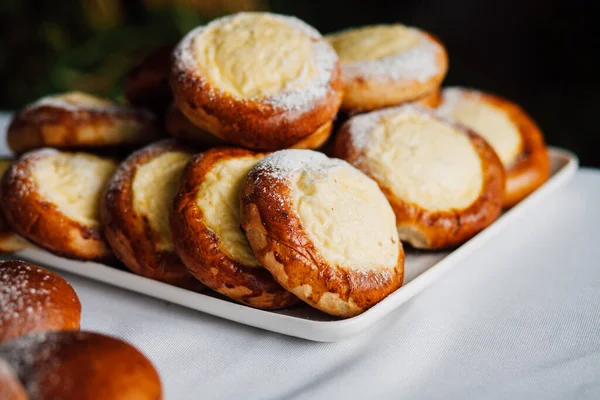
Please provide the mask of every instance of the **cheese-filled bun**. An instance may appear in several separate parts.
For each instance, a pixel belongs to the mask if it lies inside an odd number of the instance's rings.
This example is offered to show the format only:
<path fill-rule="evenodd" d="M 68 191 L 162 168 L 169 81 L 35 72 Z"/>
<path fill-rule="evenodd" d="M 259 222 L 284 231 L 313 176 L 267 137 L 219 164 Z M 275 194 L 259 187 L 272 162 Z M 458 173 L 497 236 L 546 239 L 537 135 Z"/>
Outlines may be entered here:
<path fill-rule="evenodd" d="M 399 24 L 377 25 L 350 29 L 325 36 L 332 45 L 340 58 L 344 85 L 343 110 L 352 112 L 378 109 L 416 100 L 437 90 L 445 76 L 448 68 L 448 57 L 444 46 L 430 34 L 421 30 Z"/>
<path fill-rule="evenodd" d="M 404 253 L 395 227 L 395 217 L 392 209 L 375 182 L 346 162 L 309 150 L 282 150 L 265 157 L 251 170 L 242 187 L 241 196 L 241 216 L 242 226 L 257 258 L 273 275 L 282 286 L 310 305 L 334 316 L 350 317 L 363 312 L 384 298 L 400 286 L 403 280 Z"/>
<path fill-rule="evenodd" d="M 147 146 L 131 154 L 119 167 L 108 183 L 102 206 L 101 218 L 103 223 L 105 236 L 117 258 L 131 270 L 140 275 L 190 289 L 198 290 L 203 287 L 186 269 L 174 250 L 169 224 L 169 211 L 178 186 L 180 176 L 185 166 L 192 156 L 193 150 L 179 144 L 174 140 L 167 139 Z"/>
<path fill-rule="evenodd" d="M 174 51 L 170 83 L 178 107 L 189 120 L 207 132 L 228 142 L 248 148 L 272 150 L 290 147 L 317 131 L 334 119 L 341 103 L 342 87 L 337 54 L 314 28 L 295 18 L 267 13 L 239 13 L 214 20 L 189 32 Z"/>
<path fill-rule="evenodd" d="M 4 217 L 1 203 L 0 205 L 0 253 L 12 253 L 20 251 L 29 246 L 29 244 L 23 237 L 15 233 L 15 232 L 10 226 Z M 4 174 L 14 160 L 13 158 L 0 157 L 0 179 Z"/>
<path fill-rule="evenodd" d="M 541 132 L 533 120 L 517 105 L 507 100 L 493 95 L 470 89 L 453 87 L 443 89 L 442 101 L 437 111 L 441 115 L 454 120 L 468 127 L 483 137 L 494 149 L 500 158 L 506 170 L 506 189 L 504 203 L 506 207 L 513 206 L 539 187 L 550 177 L 550 164 L 547 149 Z"/>
<path fill-rule="evenodd" d="M 30 241 L 54 253 L 71 258 L 87 260 L 112 260 L 112 252 L 105 241 L 99 220 L 100 202 L 106 184 L 117 168 L 115 161 L 90 154 L 64 152 L 53 149 L 41 149 L 25 154 L 11 165 L 3 177 L 0 193 L 0 202 L 6 219 L 15 231 Z"/>
<path fill-rule="evenodd" d="M 156 139 L 160 134 L 155 125 L 155 117 L 148 111 L 117 104 L 109 100 L 80 92 L 68 92 L 42 98 L 16 114 L 8 128 L 7 137 L 9 148 L 15 152 L 20 153 L 43 147 L 80 150 L 97 150 L 105 148 L 131 147 L 148 143 Z"/>
<path fill-rule="evenodd" d="M 504 173 L 501 162 L 491 147 L 481 137 L 465 128 L 434 116 L 433 111 L 413 105 L 406 105 L 355 116 L 345 123 L 336 139 L 335 154 L 351 163 L 378 182 L 394 209 L 400 239 L 408 242 L 414 247 L 431 249 L 455 246 L 465 241 L 494 221 L 500 213 L 504 194 Z"/>
<path fill-rule="evenodd" d="M 240 227 L 240 212 L 239 199 L 241 186 L 248 172 L 265 155 L 244 149 L 230 148 L 216 148 L 194 156 L 183 172 L 178 190 L 173 205 L 171 217 L 171 226 L 175 248 L 177 252 L 190 272 L 208 287 L 234 300 L 254 307 L 268 309 L 284 308 L 297 302 L 297 298 L 279 285 L 255 257 L 249 244 Z"/>

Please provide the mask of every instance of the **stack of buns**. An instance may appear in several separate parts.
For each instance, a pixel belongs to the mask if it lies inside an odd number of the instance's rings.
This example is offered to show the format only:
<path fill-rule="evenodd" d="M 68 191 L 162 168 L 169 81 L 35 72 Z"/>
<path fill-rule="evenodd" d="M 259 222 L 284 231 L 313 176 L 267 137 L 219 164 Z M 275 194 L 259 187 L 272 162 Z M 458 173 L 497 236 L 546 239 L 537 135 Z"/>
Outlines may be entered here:
<path fill-rule="evenodd" d="M 124 106 L 76 92 L 42 99 L 17 114 L 8 131 L 9 146 L 17 153 L 25 152 L 6 169 L 0 189 L 0 201 L 9 234 L 66 257 L 122 263 L 134 273 L 194 291 L 213 290 L 237 302 L 264 309 L 288 308 L 302 302 L 334 316 L 351 317 L 366 311 L 402 285 L 404 273 L 404 248 L 441 249 L 458 246 L 491 224 L 505 208 L 516 204 L 542 184 L 549 177 L 549 160 L 542 134 L 529 116 L 514 103 L 479 91 L 441 86 L 448 69 L 448 56 L 442 43 L 428 32 L 398 24 L 369 26 L 324 36 L 297 18 L 265 13 L 240 13 L 214 20 L 189 32 L 175 47 L 164 47 L 148 57 L 127 75 L 126 95 L 131 105 Z M 123 159 L 120 150 L 146 144 Z M 334 133 L 334 121 L 340 116 L 346 121 Z M 155 141 L 168 133 L 172 138 Z"/>

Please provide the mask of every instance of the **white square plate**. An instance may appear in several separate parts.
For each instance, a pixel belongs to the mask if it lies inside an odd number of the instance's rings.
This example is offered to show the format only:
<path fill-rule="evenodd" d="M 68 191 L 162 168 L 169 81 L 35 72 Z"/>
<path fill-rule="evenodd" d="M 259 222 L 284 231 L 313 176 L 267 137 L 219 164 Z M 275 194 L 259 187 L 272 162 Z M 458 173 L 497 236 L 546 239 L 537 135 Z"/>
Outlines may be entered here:
<path fill-rule="evenodd" d="M 305 305 L 277 311 L 265 311 L 232 302 L 217 294 L 200 294 L 136 275 L 126 271 L 98 263 L 76 261 L 62 258 L 36 248 L 31 248 L 15 254 L 14 258 L 19 258 L 75 274 L 174 303 L 217 316 L 267 330 L 316 341 L 337 341 L 357 334 L 371 326 L 432 283 L 471 252 L 480 250 L 494 236 L 501 235 L 505 226 L 515 220 L 527 217 L 527 210 L 543 200 L 553 191 L 567 182 L 577 170 L 578 160 L 574 155 L 564 150 L 552 148 L 550 152 L 551 162 L 551 177 L 548 182 L 518 205 L 505 213 L 493 224 L 467 242 L 451 252 L 431 252 L 408 250 L 406 256 L 404 285 L 375 306 L 358 316 L 347 319 L 339 319 L 320 312 Z"/>

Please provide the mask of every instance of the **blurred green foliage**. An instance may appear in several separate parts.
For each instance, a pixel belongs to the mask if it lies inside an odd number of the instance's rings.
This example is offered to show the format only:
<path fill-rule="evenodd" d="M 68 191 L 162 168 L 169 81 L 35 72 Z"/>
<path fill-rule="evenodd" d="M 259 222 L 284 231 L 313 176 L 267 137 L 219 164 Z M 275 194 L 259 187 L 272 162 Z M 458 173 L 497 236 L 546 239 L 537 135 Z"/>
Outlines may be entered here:
<path fill-rule="evenodd" d="M 0 5 L 0 74 L 3 90 L 0 100 L 0 109 L 16 109 L 44 95 L 69 90 L 80 90 L 120 100 L 122 96 L 123 77 L 138 60 L 154 48 L 163 44 L 175 43 L 190 29 L 228 11 L 218 9 L 218 3 L 208 10 L 199 11 L 198 3 L 187 1 L 181 6 L 178 2 L 99 0 L 37 2 L 33 1 L 1 0 Z"/>

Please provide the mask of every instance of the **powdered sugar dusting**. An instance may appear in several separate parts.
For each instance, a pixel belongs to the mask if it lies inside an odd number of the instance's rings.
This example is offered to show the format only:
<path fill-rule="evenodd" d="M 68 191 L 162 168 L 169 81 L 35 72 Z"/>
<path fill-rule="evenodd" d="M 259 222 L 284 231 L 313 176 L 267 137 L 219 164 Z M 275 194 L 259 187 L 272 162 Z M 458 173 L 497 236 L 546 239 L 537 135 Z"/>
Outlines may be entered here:
<path fill-rule="evenodd" d="M 342 62 L 342 74 L 345 80 L 351 80 L 360 77 L 365 78 L 399 80 L 415 80 L 422 83 L 441 73 L 442 66 L 438 65 L 437 58 L 442 50 L 439 45 L 433 42 L 418 30 L 413 28 L 412 31 L 420 37 L 417 44 L 409 49 L 384 58 L 373 60 L 364 60 L 352 62 Z"/>
<path fill-rule="evenodd" d="M 37 282 L 37 276 L 34 287 L 30 279 L 35 275 L 41 275 L 46 272 L 39 268 L 30 266 L 29 264 L 12 261 L 0 262 L 0 329 L 0 333 L 6 329 L 10 335 L 11 327 L 16 320 L 17 325 L 25 325 L 34 326 L 39 321 L 50 301 L 48 296 L 51 292 L 52 287 L 44 282 Z"/>
<path fill-rule="evenodd" d="M 270 16 L 293 27 L 312 39 L 312 45 L 314 60 L 318 73 L 305 87 L 282 91 L 273 96 L 253 98 L 249 99 L 268 104 L 278 109 L 291 111 L 296 110 L 302 110 L 310 107 L 313 102 L 325 96 L 330 88 L 330 83 L 338 58 L 332 47 L 325 41 L 317 30 L 297 18 L 293 17 L 267 13 Z M 217 19 L 205 26 L 198 27 L 189 32 L 178 45 L 174 52 L 174 61 L 177 68 L 193 75 L 201 82 L 206 78 L 197 75 L 197 62 L 192 49 L 194 40 L 202 34 L 204 30 L 215 25 L 225 24 L 236 18 L 242 17 L 250 13 L 240 13 Z M 235 98 L 240 102 L 246 99 Z M 218 91 L 216 87 L 211 90 Z M 210 96 L 215 96 L 214 92 Z"/>
<path fill-rule="evenodd" d="M 254 169 L 262 173 L 280 180 L 291 179 L 294 175 L 305 172 L 316 173 L 325 173 L 330 169 L 342 166 L 347 163 L 338 159 L 331 159 L 322 153 L 310 150 L 300 149 L 290 149 L 275 152 L 267 156 L 258 162 Z"/>

